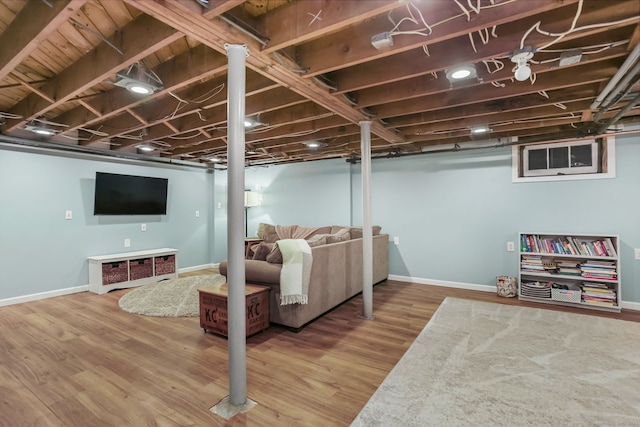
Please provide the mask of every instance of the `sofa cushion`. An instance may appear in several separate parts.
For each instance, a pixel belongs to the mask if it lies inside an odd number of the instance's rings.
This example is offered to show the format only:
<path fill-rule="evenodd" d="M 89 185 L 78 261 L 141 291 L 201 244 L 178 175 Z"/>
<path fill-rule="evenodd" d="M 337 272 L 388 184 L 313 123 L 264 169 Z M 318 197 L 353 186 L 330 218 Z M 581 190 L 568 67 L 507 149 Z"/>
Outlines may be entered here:
<path fill-rule="evenodd" d="M 276 227 L 273 225 L 264 223 L 260 223 L 258 227 L 257 237 L 261 239 L 267 243 L 273 243 L 279 239 L 276 232 Z"/>
<path fill-rule="evenodd" d="M 255 244 L 253 248 L 254 252 L 252 259 L 255 260 L 260 260 L 265 261 L 268 255 L 271 251 L 275 243 L 260 242 L 257 246 Z"/>
<path fill-rule="evenodd" d="M 268 263 L 281 264 L 283 263 L 283 257 L 278 245 L 274 243 L 272 249 L 266 257 L 266 260 Z"/>

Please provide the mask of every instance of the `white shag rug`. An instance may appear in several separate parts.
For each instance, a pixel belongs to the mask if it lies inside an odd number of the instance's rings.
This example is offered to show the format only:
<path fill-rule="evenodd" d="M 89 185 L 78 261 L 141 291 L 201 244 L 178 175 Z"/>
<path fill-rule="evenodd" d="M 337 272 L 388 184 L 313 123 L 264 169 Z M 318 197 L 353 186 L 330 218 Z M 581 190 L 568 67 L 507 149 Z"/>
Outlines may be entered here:
<path fill-rule="evenodd" d="M 218 274 L 186 277 L 166 280 L 146 285 L 133 289 L 120 298 L 119 305 L 122 310 L 130 313 L 161 317 L 195 317 L 199 315 L 199 298 L 198 289 L 204 286 L 224 283 L 227 278 Z"/>

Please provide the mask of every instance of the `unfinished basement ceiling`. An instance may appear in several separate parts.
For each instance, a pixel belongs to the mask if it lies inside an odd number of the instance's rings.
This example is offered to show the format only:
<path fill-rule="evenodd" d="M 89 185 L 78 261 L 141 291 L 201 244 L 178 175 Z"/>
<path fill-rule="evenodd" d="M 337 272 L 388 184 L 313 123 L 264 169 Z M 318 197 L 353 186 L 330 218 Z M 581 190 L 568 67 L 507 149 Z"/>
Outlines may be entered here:
<path fill-rule="evenodd" d="M 360 156 L 360 121 L 371 121 L 373 156 L 403 155 L 480 140 L 498 144 L 588 137 L 612 130 L 610 126 L 640 120 L 637 55 L 640 38 L 640 3 L 636 0 L 421 0 L 406 1 L 288 0 L 177 0 L 173 1 L 101 0 L 0 0 L 0 130 L 8 141 L 39 140 L 61 147 L 85 148 L 113 153 L 136 153 L 207 163 L 216 158 L 223 165 L 227 157 L 226 104 L 227 60 L 225 43 L 248 45 L 246 113 L 256 124 L 246 130 L 246 164 L 261 165 L 338 158 L 354 159 Z M 131 93 L 123 86 L 141 76 L 156 89 L 150 96 Z M 471 76 L 452 83 L 446 76 L 461 64 L 471 66 Z M 608 99 L 596 100 L 614 77 L 622 81 Z M 44 137 L 32 132 L 45 126 L 55 133 Z M 489 133 L 473 134 L 473 128 L 487 125 Z"/>

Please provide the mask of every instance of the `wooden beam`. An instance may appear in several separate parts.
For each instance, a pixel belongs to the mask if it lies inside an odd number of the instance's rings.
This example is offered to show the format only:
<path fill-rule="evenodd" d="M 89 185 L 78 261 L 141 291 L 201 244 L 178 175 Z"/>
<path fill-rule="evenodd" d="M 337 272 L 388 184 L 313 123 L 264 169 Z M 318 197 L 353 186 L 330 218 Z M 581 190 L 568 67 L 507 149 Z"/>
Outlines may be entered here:
<path fill-rule="evenodd" d="M 226 59 L 209 48 L 201 45 L 158 66 L 154 71 L 160 76 L 165 88 L 148 96 L 142 97 L 120 89 L 108 91 L 94 97 L 88 102 L 93 108 L 104 112 L 102 117 L 87 121 L 80 109 L 74 109 L 66 112 L 55 118 L 55 120 L 69 125 L 69 130 L 82 126 L 87 126 L 119 115 L 126 110 L 141 105 L 146 105 L 152 100 L 157 100 L 163 97 L 167 97 L 168 93 L 202 80 L 221 72 L 226 71 Z M 158 111 L 164 111 L 162 104 L 155 103 L 152 107 Z M 170 98 L 172 103 L 176 99 Z"/>
<path fill-rule="evenodd" d="M 388 121 L 393 117 L 405 117 L 410 114 L 418 113 L 422 111 L 432 111 L 481 102 L 489 104 L 492 100 L 498 100 L 508 98 L 516 98 L 523 95 L 561 88 L 600 82 L 608 79 L 615 72 L 616 66 L 610 63 L 596 63 L 580 68 L 581 79 L 575 79 L 571 70 L 564 72 L 546 73 L 542 75 L 535 85 L 525 82 L 515 82 L 504 88 L 497 88 L 487 84 L 472 88 L 459 88 L 443 93 L 438 93 L 420 98 L 418 103 L 409 103 L 401 101 L 378 106 L 373 111 L 380 117 Z M 393 121 L 394 125 L 398 125 L 398 121 Z"/>
<path fill-rule="evenodd" d="M 111 37 L 111 43 L 122 45 L 124 56 L 119 55 L 113 48 L 106 43 L 102 43 L 42 86 L 41 90 L 56 101 L 51 103 L 34 95 L 27 96 L 9 111 L 24 118 L 20 120 L 8 120 L 6 128 L 9 131 L 14 130 L 24 123 L 53 109 L 106 79 L 110 76 L 147 56 L 161 47 L 165 46 L 183 36 L 167 25 L 146 15 L 142 15 L 127 25 L 122 32 Z"/>
<path fill-rule="evenodd" d="M 411 78 L 350 93 L 357 101 L 359 107 L 367 107 L 399 101 L 406 101 L 411 99 L 430 95 L 451 90 L 452 86 L 442 73 L 437 74 L 437 78 L 430 73 Z M 508 67 L 490 74 L 480 66 L 477 73 L 482 82 L 472 81 L 466 84 L 463 82 L 458 85 L 468 90 L 475 86 L 494 82 L 501 84 L 511 85 L 513 77 L 512 67 Z M 578 64 L 573 65 L 577 67 L 582 67 L 587 64 L 621 57 L 627 54 L 627 49 L 625 45 L 621 45 L 596 54 L 587 56 Z M 546 72 L 558 70 L 557 65 L 553 63 L 546 64 L 536 64 L 534 68 L 536 75 L 536 86 L 543 90 L 549 89 L 542 86 L 540 82 L 548 81 L 542 74 Z M 577 72 L 578 68 L 573 68 L 574 73 L 569 83 L 578 83 L 576 75 L 580 76 L 582 71 Z M 563 83 L 557 82 L 556 87 Z"/>
<path fill-rule="evenodd" d="M 257 24 L 257 31 L 269 37 L 268 43 L 262 50 L 266 53 L 271 53 L 293 45 L 297 45 L 309 40 L 321 37 L 346 27 L 355 25 L 379 15 L 403 6 L 402 2 L 396 2 L 384 0 L 350 1 L 324 0 L 306 0 L 299 2 L 293 2 L 258 17 Z"/>
<path fill-rule="evenodd" d="M 260 46 L 255 40 L 227 25 L 215 21 L 209 21 L 182 8 L 175 2 L 136 2 L 132 0 L 124 0 L 142 11 L 157 18 L 222 53 L 226 51 L 223 46 L 227 43 L 236 43 L 245 44 L 249 48 L 250 54 L 246 62 L 248 67 L 306 98 L 313 100 L 320 105 L 339 114 L 354 123 L 369 119 L 366 115 L 352 108 L 348 103 L 337 100 L 329 93 L 327 89 L 303 78 L 267 54 L 260 51 Z M 397 141 L 400 137 L 392 130 L 388 130 L 381 123 L 373 122 L 371 132 L 388 141 Z"/>
<path fill-rule="evenodd" d="M 0 80 L 4 79 L 7 75 L 36 49 L 63 23 L 78 12 L 87 0 L 58 0 L 51 3 L 51 8 L 44 1 L 31 1 L 26 4 L 0 35 L 0 73 Z"/>
<path fill-rule="evenodd" d="M 429 36 L 411 35 L 396 35 L 393 40 L 393 46 L 378 50 L 371 45 L 371 37 L 376 34 L 391 30 L 393 26 L 384 14 L 359 25 L 350 27 L 343 31 L 331 34 L 296 47 L 296 58 L 301 67 L 310 69 L 306 76 L 322 74 L 378 59 L 421 48 L 425 44 L 429 45 L 462 36 L 466 38 L 468 33 L 480 30 L 538 14 L 559 7 L 557 0 L 529 0 L 525 2 L 508 3 L 502 6 L 499 4 L 474 16 L 472 21 L 466 22 L 466 17 L 460 13 L 460 8 L 453 2 L 430 2 L 414 3 L 419 7 L 428 23 L 433 24 L 443 21 L 441 25 L 433 26 L 433 31 Z M 408 12 L 399 10 L 393 14 L 396 20 L 409 16 Z M 417 29 L 424 27 L 421 23 L 416 25 L 407 22 L 402 29 Z M 579 0 L 566 0 L 562 6 L 577 2 Z M 455 55 L 456 51 L 448 51 L 448 55 Z M 447 20 L 453 16 L 457 19 Z"/>

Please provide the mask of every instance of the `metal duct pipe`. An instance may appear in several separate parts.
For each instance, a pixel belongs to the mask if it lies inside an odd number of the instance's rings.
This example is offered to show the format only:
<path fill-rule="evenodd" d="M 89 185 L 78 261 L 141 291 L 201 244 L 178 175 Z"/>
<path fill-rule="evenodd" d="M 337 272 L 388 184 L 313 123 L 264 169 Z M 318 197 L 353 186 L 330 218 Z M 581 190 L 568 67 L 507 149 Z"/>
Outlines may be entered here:
<path fill-rule="evenodd" d="M 70 153 L 79 154 L 90 156 L 98 156 L 155 163 L 167 165 L 177 165 L 205 169 L 214 169 L 211 165 L 201 164 L 182 160 L 163 157 L 159 157 L 123 152 L 102 150 L 85 146 L 68 145 L 45 141 L 39 141 L 15 137 L 4 135 L 0 135 L 0 144 L 5 144 L 8 148 L 23 147 L 27 147 L 35 150 Z"/>
<path fill-rule="evenodd" d="M 627 112 L 640 102 L 640 93 L 632 100 L 621 110 L 612 118 L 606 123 L 600 127 L 598 131 L 598 135 L 604 133 L 610 126 L 614 124 Z"/>
<path fill-rule="evenodd" d="M 605 87 L 598 97 L 593 102 L 590 107 L 591 110 L 596 110 L 600 106 L 603 101 L 616 86 L 620 80 L 627 72 L 640 55 L 640 43 L 635 46 L 635 47 L 629 55 L 618 71 L 609 82 Z M 614 93 L 614 94 L 620 90 L 618 88 Z"/>
<path fill-rule="evenodd" d="M 607 99 L 600 110 L 593 116 L 593 121 L 598 123 L 600 116 L 608 111 L 612 107 L 618 103 L 623 97 L 627 95 L 640 80 L 640 75 L 636 80 L 631 83 L 629 83 L 630 78 L 625 78 L 625 82 L 626 88 L 623 92 L 618 92 L 614 99 Z M 634 76 L 640 69 L 640 62 L 638 62 L 634 68 L 635 71 L 634 74 L 630 74 L 626 77 Z M 620 88 L 624 87 L 621 82 Z"/>

